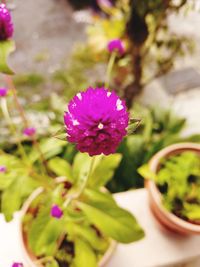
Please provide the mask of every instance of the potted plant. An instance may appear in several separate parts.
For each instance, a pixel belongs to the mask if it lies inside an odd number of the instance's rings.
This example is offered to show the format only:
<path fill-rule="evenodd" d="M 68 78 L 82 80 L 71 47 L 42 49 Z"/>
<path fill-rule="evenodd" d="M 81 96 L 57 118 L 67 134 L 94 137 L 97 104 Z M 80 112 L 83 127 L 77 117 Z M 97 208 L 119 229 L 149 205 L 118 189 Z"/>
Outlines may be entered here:
<path fill-rule="evenodd" d="M 148 191 L 151 209 L 152 209 L 153 213 L 160 223 L 169 229 L 182 234 L 200 234 L 200 193 L 199 189 L 200 181 L 200 145 L 192 143 L 182 143 L 178 144 L 175 144 L 165 148 L 156 154 L 150 161 L 149 165 L 144 165 L 138 171 L 147 179 L 146 183 L 146 187 Z"/>
<path fill-rule="evenodd" d="M 37 129 L 31 125 L 18 97 L 11 75 L 13 71 L 7 66 L 6 60 L 8 55 L 14 48 L 14 43 L 10 40 L 13 33 L 13 27 L 10 14 L 5 4 L 0 4 L 0 19 L 2 30 L 0 34 L 0 45 L 3 60 L 0 66 L 0 70 L 3 74 L 8 88 L 0 88 L 0 99 L 1 109 L 16 147 L 16 152 L 0 150 L 0 196 L 1 210 L 4 214 L 7 221 L 11 220 L 15 211 L 20 210 L 22 206 L 21 241 L 28 266 L 59 267 L 92 267 L 105 265 L 115 246 L 115 242 L 129 243 L 141 239 L 145 234 L 132 214 L 118 206 L 110 193 L 103 187 L 112 177 L 114 171 L 121 159 L 121 154 L 115 154 L 116 149 L 127 134 L 130 121 L 125 102 L 119 98 L 115 92 L 109 90 L 109 77 L 113 63 L 108 66 L 106 87 L 95 88 L 91 87 L 84 91 L 79 93 L 68 103 L 64 117 L 64 133 L 64 139 L 58 134 L 42 141 L 38 140 Z M 71 165 L 66 159 L 59 156 L 60 148 L 66 146 L 66 142 L 75 144 L 78 152 Z M 120 53 L 122 48 L 120 40 L 113 40 L 108 47 L 113 59 L 113 53 Z M 20 123 L 14 123 L 9 108 L 16 109 L 21 117 Z M 16 262 L 11 266 L 16 267 L 24 265 Z"/>

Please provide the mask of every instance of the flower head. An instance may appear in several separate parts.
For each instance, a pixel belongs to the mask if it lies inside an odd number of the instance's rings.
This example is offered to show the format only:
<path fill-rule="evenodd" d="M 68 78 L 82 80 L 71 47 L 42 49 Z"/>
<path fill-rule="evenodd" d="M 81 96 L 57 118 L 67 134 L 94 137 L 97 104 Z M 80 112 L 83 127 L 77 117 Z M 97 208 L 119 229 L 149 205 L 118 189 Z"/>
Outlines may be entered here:
<path fill-rule="evenodd" d="M 14 29 L 13 26 L 12 19 L 10 13 L 6 7 L 6 5 L 2 3 L 1 5 L 0 3 L 0 41 L 3 41 L 8 39 L 12 37 Z"/>
<path fill-rule="evenodd" d="M 63 216 L 63 212 L 59 206 L 54 204 L 53 206 L 52 204 L 51 211 L 51 216 L 55 218 L 59 219 Z"/>
<path fill-rule="evenodd" d="M 120 55 L 124 54 L 125 50 L 124 45 L 120 39 L 114 39 L 110 41 L 107 46 L 109 52 L 112 53 L 114 51 L 118 52 Z"/>
<path fill-rule="evenodd" d="M 65 113 L 64 118 L 68 137 L 68 141 L 76 144 L 79 151 L 86 152 L 91 156 L 102 154 L 108 155 L 115 152 L 119 144 L 127 133 L 126 129 L 128 125 L 129 117 L 125 104 L 125 102 L 119 99 L 115 92 L 110 92 L 104 88 L 88 88 L 85 92 L 79 93 L 71 100 L 68 106 L 68 112 Z"/>
<path fill-rule="evenodd" d="M 12 264 L 12 267 L 23 267 L 23 264 L 21 263 L 16 263 L 16 262 Z"/>
<path fill-rule="evenodd" d="M 36 130 L 34 127 L 27 127 L 29 128 L 25 128 L 23 131 L 23 134 L 29 137 L 33 136 L 34 134 L 35 136 Z"/>
<path fill-rule="evenodd" d="M 4 165 L 0 166 L 0 173 L 5 173 L 7 170 L 6 166 L 2 166 Z"/>
<path fill-rule="evenodd" d="M 8 91 L 7 88 L 0 88 L 0 97 L 5 97 L 6 96 Z"/>

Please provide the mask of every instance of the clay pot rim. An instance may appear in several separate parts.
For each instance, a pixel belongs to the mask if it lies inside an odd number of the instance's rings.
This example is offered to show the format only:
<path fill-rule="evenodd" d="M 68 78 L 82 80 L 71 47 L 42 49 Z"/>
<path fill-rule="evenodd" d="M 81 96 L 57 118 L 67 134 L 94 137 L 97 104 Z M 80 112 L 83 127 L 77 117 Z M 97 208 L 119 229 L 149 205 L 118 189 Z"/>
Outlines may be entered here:
<path fill-rule="evenodd" d="M 162 204 L 162 195 L 158 189 L 156 183 L 152 180 L 147 180 L 146 182 L 146 186 L 149 192 L 151 198 L 152 198 L 160 212 L 169 220 L 174 224 L 182 228 L 191 233 L 195 233 L 200 234 L 200 225 L 191 223 L 186 221 L 182 219 L 170 212 L 166 209 L 164 207 Z M 177 144 L 171 145 L 163 149 L 153 156 L 149 163 L 150 170 L 155 173 L 157 172 L 160 164 L 160 160 L 163 158 L 166 158 L 172 155 L 178 154 L 185 151 L 191 151 L 200 154 L 200 144 L 190 143 L 181 143 Z"/>
<path fill-rule="evenodd" d="M 21 210 L 21 214 L 19 227 L 20 235 L 20 245 L 21 245 L 25 260 L 25 263 L 27 263 L 29 267 L 44 267 L 44 265 L 38 263 L 36 258 L 34 254 L 30 251 L 26 244 L 24 237 L 23 224 L 23 219 L 29 208 L 33 200 L 44 191 L 44 188 L 40 187 L 39 187 L 31 194 L 24 204 Z M 98 266 L 100 267 L 104 267 L 108 261 L 109 261 L 117 246 L 117 242 L 114 240 L 110 239 L 110 244 L 107 250 L 101 259 L 98 263 Z M 64 182 L 66 178 L 62 177 L 58 177 L 57 180 L 58 183 Z"/>

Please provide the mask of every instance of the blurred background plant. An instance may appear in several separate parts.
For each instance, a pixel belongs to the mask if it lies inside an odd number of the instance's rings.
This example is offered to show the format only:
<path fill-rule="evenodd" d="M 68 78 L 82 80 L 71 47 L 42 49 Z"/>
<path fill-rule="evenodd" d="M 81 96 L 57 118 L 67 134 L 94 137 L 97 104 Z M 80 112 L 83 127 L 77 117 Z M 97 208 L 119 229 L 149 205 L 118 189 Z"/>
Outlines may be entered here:
<path fill-rule="evenodd" d="M 87 51 L 93 51 L 94 55 L 103 61 L 107 58 L 104 52 L 108 41 L 114 38 L 122 38 L 126 47 L 126 53 L 118 59 L 113 76 L 113 88 L 119 88 L 121 94 L 126 100 L 130 109 L 134 97 L 141 92 L 142 88 L 154 79 L 169 72 L 173 67 L 174 63 L 177 58 L 182 57 L 189 53 L 193 52 L 194 48 L 194 44 L 192 40 L 185 35 L 179 35 L 173 31 L 173 27 L 169 27 L 168 20 L 170 16 L 181 12 L 186 14 L 195 7 L 195 1 L 183 0 L 176 1 L 172 0 L 163 1 L 163 0 L 148 1 L 144 0 L 128 0 L 106 1 L 99 0 L 95 1 L 81 1 L 82 5 L 77 5 L 77 1 L 69 1 L 76 7 L 80 8 L 86 5 L 95 6 L 92 24 L 87 27 L 88 37 Z"/>

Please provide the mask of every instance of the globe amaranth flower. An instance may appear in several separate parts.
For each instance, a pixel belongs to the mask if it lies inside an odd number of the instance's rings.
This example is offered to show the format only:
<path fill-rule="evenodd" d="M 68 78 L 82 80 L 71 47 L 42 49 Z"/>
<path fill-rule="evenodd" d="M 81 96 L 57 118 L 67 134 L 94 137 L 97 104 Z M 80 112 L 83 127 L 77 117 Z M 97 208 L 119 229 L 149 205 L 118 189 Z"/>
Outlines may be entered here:
<path fill-rule="evenodd" d="M 120 55 L 124 54 L 125 50 L 125 48 L 123 42 L 119 39 L 114 39 L 110 41 L 109 42 L 107 46 L 109 52 L 111 53 L 115 51 L 119 53 Z"/>
<path fill-rule="evenodd" d="M 37 130 L 33 127 L 28 127 L 24 129 L 23 132 L 24 135 L 30 137 L 35 135 L 36 131 Z"/>
<path fill-rule="evenodd" d="M 3 41 L 8 39 L 12 37 L 13 35 L 14 28 L 13 27 L 12 19 L 10 13 L 6 7 L 6 5 L 4 4 L 0 4 L 0 41 Z"/>
<path fill-rule="evenodd" d="M 12 264 L 12 267 L 23 267 L 23 264 L 22 263 L 18 263 L 16 262 Z"/>
<path fill-rule="evenodd" d="M 0 88 L 0 97 L 5 97 L 6 96 L 8 92 L 7 88 Z"/>
<path fill-rule="evenodd" d="M 51 211 L 51 216 L 55 218 L 59 219 L 63 216 L 63 212 L 59 206 L 54 204 L 53 206 L 52 204 Z"/>
<path fill-rule="evenodd" d="M 0 165 L 0 173 L 5 173 L 7 170 L 6 166 Z"/>
<path fill-rule="evenodd" d="M 91 156 L 103 154 L 108 155 L 115 152 L 118 146 L 127 132 L 127 128 L 129 119 L 129 115 L 126 108 L 125 102 L 118 97 L 115 92 L 110 92 L 104 88 L 88 88 L 85 92 L 79 93 L 71 100 L 68 106 L 68 110 L 64 116 L 64 120 L 68 137 L 67 136 L 68 141 L 76 144 L 79 151 L 86 152 Z"/>

